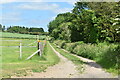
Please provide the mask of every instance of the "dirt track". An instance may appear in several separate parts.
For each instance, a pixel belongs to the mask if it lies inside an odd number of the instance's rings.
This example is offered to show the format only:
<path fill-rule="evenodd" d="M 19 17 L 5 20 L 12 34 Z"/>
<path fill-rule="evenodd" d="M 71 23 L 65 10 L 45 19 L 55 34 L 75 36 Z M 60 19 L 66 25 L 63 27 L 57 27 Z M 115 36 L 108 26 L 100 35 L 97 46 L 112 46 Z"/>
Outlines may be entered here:
<path fill-rule="evenodd" d="M 102 67 L 94 62 L 94 61 L 87 59 L 77 56 L 78 57 L 86 63 L 87 64 L 84 64 L 85 71 L 83 73 L 79 73 L 77 69 L 76 70 L 76 65 L 73 64 L 72 61 L 69 60 L 61 55 L 49 44 L 57 55 L 60 57 L 60 62 L 57 64 L 46 69 L 45 72 L 37 73 L 32 73 L 32 75 L 30 76 L 24 76 L 19 78 L 113 78 L 113 76 L 111 74 L 104 71 L 103 71 Z M 74 56 L 76 56 L 75 54 Z"/>

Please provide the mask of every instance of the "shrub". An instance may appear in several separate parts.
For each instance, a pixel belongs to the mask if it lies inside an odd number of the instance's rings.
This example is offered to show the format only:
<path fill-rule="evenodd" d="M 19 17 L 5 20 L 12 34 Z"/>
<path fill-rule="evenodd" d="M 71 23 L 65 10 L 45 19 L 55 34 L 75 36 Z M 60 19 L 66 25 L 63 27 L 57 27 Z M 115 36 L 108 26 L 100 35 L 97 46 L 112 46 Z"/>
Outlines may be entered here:
<path fill-rule="evenodd" d="M 120 62 L 120 58 L 119 60 L 120 56 L 120 46 L 110 46 L 108 50 L 105 50 L 107 51 L 103 53 L 101 57 L 100 56 L 97 58 L 101 58 L 97 61 L 100 65 L 102 65 L 103 68 L 112 69 L 112 73 L 113 72 L 116 70 L 120 69 L 118 65 Z M 113 71 L 113 69 L 114 69 L 114 70 Z M 119 74 L 120 74 L 120 73 L 119 72 Z"/>
<path fill-rule="evenodd" d="M 54 43 L 62 48 L 65 46 L 66 41 L 59 40 L 55 40 Z"/>
<path fill-rule="evenodd" d="M 74 48 L 79 44 L 77 43 L 66 43 L 63 48 L 72 53 L 73 53 Z"/>
<path fill-rule="evenodd" d="M 48 39 L 51 43 L 54 42 L 55 39 L 53 37 L 49 37 Z"/>
<path fill-rule="evenodd" d="M 96 49 L 93 45 L 89 44 L 80 44 L 82 45 L 78 45 L 74 48 L 73 52 L 80 56 L 86 57 L 87 58 L 94 59 L 96 56 L 95 51 L 96 53 Z"/>

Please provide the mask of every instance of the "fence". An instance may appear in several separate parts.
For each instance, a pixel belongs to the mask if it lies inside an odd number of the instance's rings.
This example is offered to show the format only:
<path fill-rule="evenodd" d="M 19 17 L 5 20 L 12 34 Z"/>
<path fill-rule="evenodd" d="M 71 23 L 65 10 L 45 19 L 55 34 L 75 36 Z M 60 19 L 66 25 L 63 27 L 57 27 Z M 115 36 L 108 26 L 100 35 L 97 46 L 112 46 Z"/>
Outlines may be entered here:
<path fill-rule="evenodd" d="M 22 51 L 23 53 L 22 48 L 25 47 L 36 47 L 37 49 L 37 46 L 31 46 L 31 45 L 36 43 L 37 45 L 39 42 L 38 50 L 26 59 L 28 60 L 29 59 L 37 53 L 41 53 L 38 55 L 41 56 L 45 45 L 45 43 L 36 41 L 32 42 L 34 43 L 26 44 L 28 46 L 22 46 L 22 41 L 21 40 L 1 40 L 3 41 L 7 41 L 11 43 L 11 41 L 13 41 L 15 44 L 15 42 L 19 42 L 19 45 L 11 46 L 12 45 L 8 46 L 2 46 L 4 45 L 0 46 L 1 47 L 18 47 L 19 49 L 19 58 L 22 59 Z M 6 44 L 7 44 L 7 43 L 6 42 Z"/>
<path fill-rule="evenodd" d="M 36 54 L 38 53 L 39 56 L 42 56 L 43 51 L 46 44 L 46 40 L 43 44 L 39 39 L 37 45 L 38 43 L 38 50 L 31 55 L 25 60 L 27 60 L 31 58 Z"/>
<path fill-rule="evenodd" d="M 22 59 L 22 41 L 20 40 L 2 40 L 2 43 L 4 41 L 8 42 L 6 41 L 11 42 L 11 41 L 14 42 L 19 42 L 19 46 L 0 46 L 1 47 L 19 47 L 19 53 L 20 51 L 19 56 L 19 58 Z"/>

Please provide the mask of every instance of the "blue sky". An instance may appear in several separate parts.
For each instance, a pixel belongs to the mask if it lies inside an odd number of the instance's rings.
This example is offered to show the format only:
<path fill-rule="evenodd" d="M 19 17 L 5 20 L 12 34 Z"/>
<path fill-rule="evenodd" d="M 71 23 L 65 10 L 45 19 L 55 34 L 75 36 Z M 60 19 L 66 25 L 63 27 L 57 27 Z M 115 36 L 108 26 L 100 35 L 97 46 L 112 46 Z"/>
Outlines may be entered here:
<path fill-rule="evenodd" d="M 73 8 L 74 3 L 72 2 L 46 2 L 48 1 L 44 2 L 14 2 L 14 0 L 10 1 L 12 2 L 2 3 L 0 3 L 0 8 L 2 9 L 2 13 L 0 17 L 1 20 L 2 18 L 1 22 L 2 20 L 2 25 L 5 25 L 6 27 L 16 25 L 28 27 L 40 27 L 44 28 L 45 31 L 49 30 L 47 28 L 48 23 L 55 18 L 57 14 L 61 13 L 70 12 Z"/>

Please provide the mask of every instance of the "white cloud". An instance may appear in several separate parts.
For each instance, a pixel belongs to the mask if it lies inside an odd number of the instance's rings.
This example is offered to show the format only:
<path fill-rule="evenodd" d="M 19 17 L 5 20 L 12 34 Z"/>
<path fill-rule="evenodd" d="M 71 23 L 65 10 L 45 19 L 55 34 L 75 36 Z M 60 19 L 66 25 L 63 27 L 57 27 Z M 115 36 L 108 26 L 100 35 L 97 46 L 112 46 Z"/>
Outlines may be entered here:
<path fill-rule="evenodd" d="M 66 0 L 67 3 L 73 5 L 77 2 L 81 0 Z"/>
<path fill-rule="evenodd" d="M 45 0 L 0 0 L 0 4 L 3 4 L 16 2 L 43 2 Z"/>
<path fill-rule="evenodd" d="M 34 10 L 49 10 L 53 12 L 59 14 L 57 13 L 62 13 L 69 12 L 73 9 L 69 8 L 60 8 L 60 6 L 58 4 L 54 3 L 51 4 L 47 3 L 43 2 L 45 3 L 26 3 L 18 5 L 17 8 L 21 9 Z"/>
<path fill-rule="evenodd" d="M 15 13 L 11 12 L 11 13 L 2 14 L 0 17 L 0 21 L 2 21 L 2 25 L 3 24 L 10 23 L 8 24 L 14 23 L 20 21 L 21 21 L 20 14 L 21 13 Z"/>
<path fill-rule="evenodd" d="M 60 8 L 53 11 L 58 14 L 58 13 L 62 13 L 71 12 L 72 9 L 70 8 Z"/>
<path fill-rule="evenodd" d="M 25 4 L 21 4 L 18 6 L 16 7 L 23 9 L 37 10 L 53 10 L 59 7 L 57 4 L 53 4 L 43 3 L 27 3 Z"/>
<path fill-rule="evenodd" d="M 85 2 L 102 2 L 103 0 L 0 0 L 0 4 L 10 3 L 15 2 L 68 2 L 68 3 L 73 5 L 74 3 L 78 1 Z M 120 0 L 104 0 L 106 2 L 111 2 L 120 1 Z"/>
<path fill-rule="evenodd" d="M 53 20 L 57 17 L 55 16 L 54 16 L 50 19 Z"/>
<path fill-rule="evenodd" d="M 15 0 L 1 0 L 0 3 L 1 4 L 9 3 L 17 1 Z"/>
<path fill-rule="evenodd" d="M 3 4 L 15 2 L 72 2 L 77 0 L 0 0 L 0 4 Z"/>

